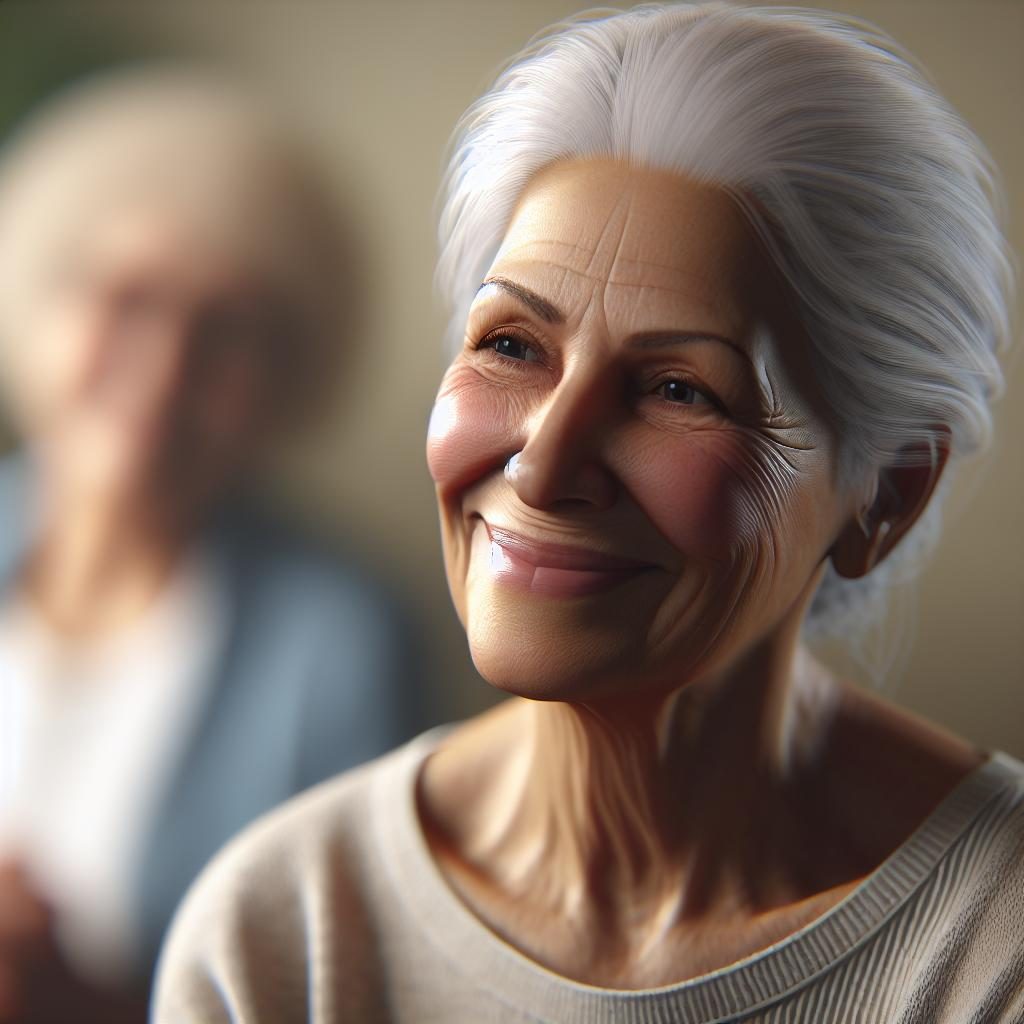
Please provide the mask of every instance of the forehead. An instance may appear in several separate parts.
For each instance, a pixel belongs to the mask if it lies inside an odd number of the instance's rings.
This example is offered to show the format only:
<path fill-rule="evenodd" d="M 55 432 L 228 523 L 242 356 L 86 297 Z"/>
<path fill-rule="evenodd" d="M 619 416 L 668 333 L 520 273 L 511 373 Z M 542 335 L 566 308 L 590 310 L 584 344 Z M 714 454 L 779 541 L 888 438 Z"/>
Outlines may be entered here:
<path fill-rule="evenodd" d="M 143 201 L 113 204 L 97 217 L 86 218 L 66 239 L 64 259 L 73 258 L 78 266 L 99 279 L 114 282 L 124 280 L 152 282 L 198 294 L 232 292 L 251 285 L 249 267 L 233 247 L 225 245 L 215 232 L 205 229 L 191 212 L 166 202 Z"/>
<path fill-rule="evenodd" d="M 694 182 L 674 173 L 636 168 L 614 161 L 561 162 L 540 173 L 526 189 L 516 209 L 491 271 L 517 269 L 526 274 L 557 270 L 562 278 L 596 281 L 618 290 L 644 290 L 644 300 L 671 304 L 679 297 L 713 307 L 746 306 L 766 261 L 746 217 L 725 190 Z"/>

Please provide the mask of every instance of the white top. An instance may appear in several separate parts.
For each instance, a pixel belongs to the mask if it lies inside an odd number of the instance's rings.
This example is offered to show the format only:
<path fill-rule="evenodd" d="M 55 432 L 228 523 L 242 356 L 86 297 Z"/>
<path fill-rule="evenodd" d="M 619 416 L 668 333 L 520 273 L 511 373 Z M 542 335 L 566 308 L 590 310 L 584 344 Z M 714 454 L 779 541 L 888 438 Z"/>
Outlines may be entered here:
<path fill-rule="evenodd" d="M 139 622 L 110 638 L 73 646 L 54 633 L 26 599 L 12 589 L 0 606 L 0 855 L 17 857 L 55 908 L 59 939 L 66 956 L 86 977 L 111 983 L 133 975 L 137 945 L 135 900 L 142 847 L 154 812 L 195 719 L 208 680 L 224 613 L 215 578 L 202 555 L 186 562 Z"/>
<path fill-rule="evenodd" d="M 578 984 L 548 971 L 508 945 L 474 916 L 452 892 L 431 857 L 415 809 L 415 789 L 420 767 L 441 739 L 436 730 L 390 755 L 297 797 L 243 833 L 209 866 L 184 902 L 161 957 L 154 1007 L 153 1024 L 455 1024 L 547 1022 L 574 1024 L 1018 1024 L 1024 1020 L 1024 764 L 997 753 L 962 781 L 891 856 L 827 914 L 767 949 L 720 970 L 680 984 L 644 991 L 617 991 Z"/>

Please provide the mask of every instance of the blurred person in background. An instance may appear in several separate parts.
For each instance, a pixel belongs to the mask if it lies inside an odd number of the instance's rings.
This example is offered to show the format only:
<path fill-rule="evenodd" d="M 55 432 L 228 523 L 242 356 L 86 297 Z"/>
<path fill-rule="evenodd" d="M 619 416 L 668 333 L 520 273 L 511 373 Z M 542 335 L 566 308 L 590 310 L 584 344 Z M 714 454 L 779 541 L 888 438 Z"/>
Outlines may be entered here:
<path fill-rule="evenodd" d="M 409 630 L 375 583 L 310 540 L 302 539 L 246 495 L 266 447 L 324 406 L 339 372 L 340 340 L 352 319 L 352 269 L 346 265 L 334 213 L 295 145 L 242 91 L 209 74 L 162 63 L 92 77 L 29 120 L 0 154 L 0 380 L 3 402 L 21 439 L 20 451 L 0 462 L 0 1021 L 142 1021 L 154 956 L 175 904 L 209 855 L 247 821 L 297 791 L 391 747 L 417 727 Z"/>

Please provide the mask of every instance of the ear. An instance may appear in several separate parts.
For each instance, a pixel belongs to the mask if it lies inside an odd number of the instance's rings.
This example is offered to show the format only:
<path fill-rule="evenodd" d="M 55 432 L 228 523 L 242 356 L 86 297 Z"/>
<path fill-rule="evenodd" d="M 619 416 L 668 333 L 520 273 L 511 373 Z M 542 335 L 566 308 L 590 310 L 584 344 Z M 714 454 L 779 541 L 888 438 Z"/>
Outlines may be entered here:
<path fill-rule="evenodd" d="M 945 467 L 949 454 L 948 432 L 941 431 L 932 449 L 917 446 L 907 450 L 904 462 L 881 467 L 873 482 L 873 495 L 844 526 L 829 553 L 838 575 L 848 578 L 858 578 L 865 575 L 883 560 L 915 523 L 930 499 Z"/>

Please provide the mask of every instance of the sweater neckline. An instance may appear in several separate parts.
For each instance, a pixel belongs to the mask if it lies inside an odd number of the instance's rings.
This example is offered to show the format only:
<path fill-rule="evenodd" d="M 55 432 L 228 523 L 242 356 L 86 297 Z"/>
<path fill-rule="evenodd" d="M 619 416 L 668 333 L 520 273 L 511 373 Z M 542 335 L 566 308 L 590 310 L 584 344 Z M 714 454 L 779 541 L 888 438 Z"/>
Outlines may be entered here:
<path fill-rule="evenodd" d="M 653 989 L 621 990 L 591 986 L 560 976 L 518 951 L 485 925 L 451 889 L 431 854 L 418 817 L 416 791 L 421 768 L 452 727 L 433 729 L 409 743 L 377 777 L 373 823 L 375 844 L 393 884 L 427 939 L 471 984 L 486 985 L 497 1000 L 536 1019 L 571 1024 L 713 1024 L 765 1007 L 827 972 L 867 940 L 910 899 L 962 833 L 997 795 L 1024 777 L 1024 765 L 1002 752 L 992 753 L 953 788 L 921 824 L 881 865 L 827 912 L 776 943 L 734 963 L 685 981 Z"/>

